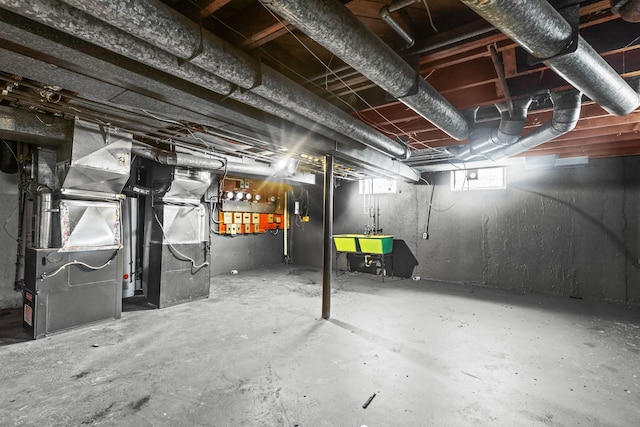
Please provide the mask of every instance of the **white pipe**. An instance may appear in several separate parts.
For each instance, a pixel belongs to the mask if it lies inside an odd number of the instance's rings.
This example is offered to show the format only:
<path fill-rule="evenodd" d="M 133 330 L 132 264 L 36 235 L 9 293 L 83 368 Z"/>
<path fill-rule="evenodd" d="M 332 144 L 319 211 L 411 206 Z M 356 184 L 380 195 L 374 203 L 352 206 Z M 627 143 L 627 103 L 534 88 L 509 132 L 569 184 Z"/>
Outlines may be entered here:
<path fill-rule="evenodd" d="M 289 213 L 288 204 L 288 191 L 284 191 L 284 217 L 283 221 L 284 233 L 284 257 L 286 261 L 288 258 L 288 211 Z"/>

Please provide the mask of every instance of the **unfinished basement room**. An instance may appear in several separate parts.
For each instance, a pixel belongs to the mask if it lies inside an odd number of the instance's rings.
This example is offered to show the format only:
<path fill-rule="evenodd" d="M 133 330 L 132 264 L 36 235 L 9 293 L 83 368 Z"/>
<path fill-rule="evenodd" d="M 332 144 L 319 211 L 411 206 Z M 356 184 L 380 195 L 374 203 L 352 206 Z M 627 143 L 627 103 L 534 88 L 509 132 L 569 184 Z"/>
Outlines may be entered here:
<path fill-rule="evenodd" d="M 640 426 L 640 0 L 0 0 L 0 426 L 216 426 L 221 427 Z"/>

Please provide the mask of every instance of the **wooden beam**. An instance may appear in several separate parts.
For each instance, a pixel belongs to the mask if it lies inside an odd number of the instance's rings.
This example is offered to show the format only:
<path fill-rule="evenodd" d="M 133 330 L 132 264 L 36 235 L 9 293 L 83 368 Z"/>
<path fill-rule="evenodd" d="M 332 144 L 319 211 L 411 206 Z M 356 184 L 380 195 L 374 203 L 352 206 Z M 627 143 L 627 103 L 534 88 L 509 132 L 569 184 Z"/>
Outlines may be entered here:
<path fill-rule="evenodd" d="M 530 150 L 532 152 L 560 152 L 564 149 L 574 149 L 577 147 L 586 147 L 592 145 L 608 144 L 625 143 L 631 141 L 635 143 L 640 143 L 640 135 L 636 134 L 615 135 L 617 136 L 603 135 L 597 137 L 585 138 L 578 140 L 571 140 L 567 141 L 557 140 L 552 140 Z"/>
<path fill-rule="evenodd" d="M 199 16 L 203 18 L 215 12 L 224 6 L 232 0 L 211 0 L 208 5 L 206 5 L 201 11 Z"/>
<path fill-rule="evenodd" d="M 502 50 L 502 56 L 505 74 L 507 78 L 517 75 L 517 67 L 516 58 L 515 47 L 507 49 Z"/>
<path fill-rule="evenodd" d="M 252 34 L 248 35 L 246 39 L 240 42 L 239 46 L 244 48 L 253 49 L 263 45 L 287 33 L 295 27 L 285 21 L 277 22 Z"/>
<path fill-rule="evenodd" d="M 545 150 L 533 149 L 519 155 L 516 157 L 523 157 L 550 154 L 556 154 L 560 157 L 565 157 L 588 156 L 591 158 L 596 158 L 606 156 L 610 156 L 614 153 L 621 151 L 625 153 L 617 155 L 636 155 L 640 154 L 640 140 L 636 139 L 611 142 L 612 141 L 600 141 L 596 143 L 562 148 L 557 148 Z"/>

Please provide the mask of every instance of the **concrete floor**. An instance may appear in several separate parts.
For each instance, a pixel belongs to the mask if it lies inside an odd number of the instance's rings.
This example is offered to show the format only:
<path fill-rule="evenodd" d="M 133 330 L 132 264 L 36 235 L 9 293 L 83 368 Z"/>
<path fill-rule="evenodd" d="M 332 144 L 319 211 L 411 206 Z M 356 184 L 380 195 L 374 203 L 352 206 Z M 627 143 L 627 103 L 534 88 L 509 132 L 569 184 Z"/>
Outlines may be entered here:
<path fill-rule="evenodd" d="M 505 292 L 444 283 L 391 279 L 382 284 L 378 276 L 348 273 L 334 279 L 332 321 L 319 320 L 321 271 L 293 266 L 280 266 L 270 269 L 213 278 L 211 298 L 160 310 L 136 310 L 123 313 L 122 319 L 89 325 L 34 341 L 25 341 L 18 332 L 20 312 L 4 311 L 0 321 L 0 425 L 58 426 L 85 425 L 152 426 L 454 426 L 480 425 L 503 426 L 640 426 L 640 307 L 537 295 L 517 295 Z M 365 410 L 363 404 L 375 393 L 375 397 Z"/>

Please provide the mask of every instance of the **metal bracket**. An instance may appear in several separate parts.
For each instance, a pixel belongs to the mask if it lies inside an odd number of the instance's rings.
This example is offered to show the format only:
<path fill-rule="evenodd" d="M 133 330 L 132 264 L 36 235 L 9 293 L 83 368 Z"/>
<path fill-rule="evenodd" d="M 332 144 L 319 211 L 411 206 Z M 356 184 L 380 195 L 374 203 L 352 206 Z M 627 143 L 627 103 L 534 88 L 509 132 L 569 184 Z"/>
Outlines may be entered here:
<path fill-rule="evenodd" d="M 109 143 L 108 127 L 106 131 L 105 128 L 105 126 L 101 124 L 99 126 L 99 130 L 101 134 L 104 144 L 106 145 L 110 144 Z"/>

